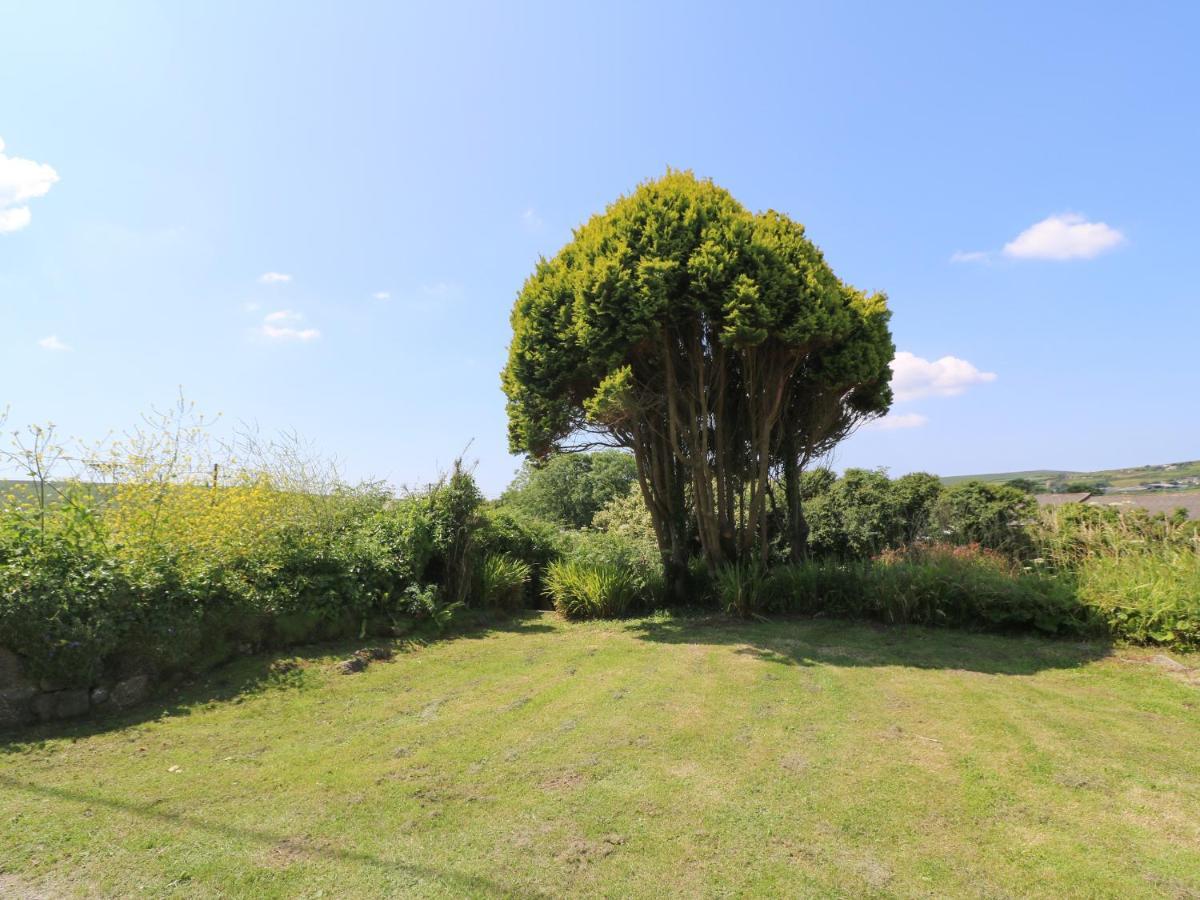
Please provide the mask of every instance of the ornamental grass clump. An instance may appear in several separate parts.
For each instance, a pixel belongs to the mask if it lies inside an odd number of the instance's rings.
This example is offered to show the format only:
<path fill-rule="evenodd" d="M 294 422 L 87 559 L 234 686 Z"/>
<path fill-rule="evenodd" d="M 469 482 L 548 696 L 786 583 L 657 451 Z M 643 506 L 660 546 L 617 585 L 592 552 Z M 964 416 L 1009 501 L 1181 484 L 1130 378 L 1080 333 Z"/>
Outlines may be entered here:
<path fill-rule="evenodd" d="M 627 612 L 637 593 L 637 586 L 630 572 L 616 565 L 575 560 L 559 560 L 548 566 L 544 587 L 557 612 L 570 619 L 616 618 Z"/>
<path fill-rule="evenodd" d="M 503 554 L 489 554 L 484 558 L 479 570 L 479 595 L 483 605 L 490 608 L 513 611 L 523 607 L 525 595 L 525 591 L 531 577 L 531 568 L 529 564 Z"/>

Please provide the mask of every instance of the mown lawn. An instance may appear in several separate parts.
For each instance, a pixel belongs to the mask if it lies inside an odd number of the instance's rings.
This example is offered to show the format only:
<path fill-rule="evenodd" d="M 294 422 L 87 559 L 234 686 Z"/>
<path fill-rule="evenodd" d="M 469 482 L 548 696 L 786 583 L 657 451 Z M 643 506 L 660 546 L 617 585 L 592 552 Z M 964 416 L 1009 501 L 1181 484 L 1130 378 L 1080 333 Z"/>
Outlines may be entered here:
<path fill-rule="evenodd" d="M 357 675 L 336 674 L 328 647 L 284 673 L 266 657 L 244 659 L 170 698 L 116 718 L 10 735 L 0 751 L 0 894 L 291 897 L 515 895 L 702 896 L 1195 896 L 1200 894 L 1200 678 L 1153 661 L 1154 653 L 1062 642 L 808 620 L 747 624 L 695 617 L 567 625 L 547 613 L 408 650 Z"/>

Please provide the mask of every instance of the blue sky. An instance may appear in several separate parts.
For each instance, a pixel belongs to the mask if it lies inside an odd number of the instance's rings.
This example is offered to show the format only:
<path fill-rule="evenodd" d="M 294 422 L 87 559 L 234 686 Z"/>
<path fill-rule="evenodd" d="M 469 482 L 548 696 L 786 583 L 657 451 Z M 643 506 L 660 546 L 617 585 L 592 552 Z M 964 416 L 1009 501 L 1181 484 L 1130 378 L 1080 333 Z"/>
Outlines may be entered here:
<path fill-rule="evenodd" d="M 552 254 L 593 211 L 671 165 L 714 178 L 752 209 L 775 207 L 802 221 L 843 279 L 890 294 L 902 385 L 890 424 L 862 431 L 839 450 L 836 463 L 953 473 L 1047 467 L 1088 469 L 1200 457 L 1200 322 L 1196 294 L 1200 66 L 1194 60 L 1200 17 L 1193 4 L 664 4 L 52 3 L 0 3 L 5 48 L 0 58 L 0 408 L 10 406 L 10 424 L 52 420 L 70 433 L 94 439 L 183 390 L 207 412 L 304 434 L 343 460 L 348 474 L 416 484 L 448 464 L 469 441 L 483 487 L 497 493 L 518 464 L 507 452 L 500 386 L 512 299 L 540 254 Z"/>

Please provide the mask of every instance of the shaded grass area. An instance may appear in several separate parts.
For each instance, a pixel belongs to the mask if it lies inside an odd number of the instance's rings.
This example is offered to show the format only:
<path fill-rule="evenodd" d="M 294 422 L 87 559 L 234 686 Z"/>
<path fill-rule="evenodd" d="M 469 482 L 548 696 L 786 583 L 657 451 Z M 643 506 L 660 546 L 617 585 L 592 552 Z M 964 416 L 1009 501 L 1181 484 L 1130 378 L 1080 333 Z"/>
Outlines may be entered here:
<path fill-rule="evenodd" d="M 354 676 L 331 671 L 346 647 L 303 652 L 287 666 L 265 657 L 242 659 L 167 700 L 121 717 L 12 735 L 0 754 L 0 883 L 8 893 L 186 896 L 557 896 L 565 895 L 1190 896 L 1200 892 L 1200 693 L 1195 672 L 1152 664 L 1152 652 L 1057 641 L 814 620 L 735 622 L 708 615 L 569 624 L 540 613 L 418 646 Z"/>

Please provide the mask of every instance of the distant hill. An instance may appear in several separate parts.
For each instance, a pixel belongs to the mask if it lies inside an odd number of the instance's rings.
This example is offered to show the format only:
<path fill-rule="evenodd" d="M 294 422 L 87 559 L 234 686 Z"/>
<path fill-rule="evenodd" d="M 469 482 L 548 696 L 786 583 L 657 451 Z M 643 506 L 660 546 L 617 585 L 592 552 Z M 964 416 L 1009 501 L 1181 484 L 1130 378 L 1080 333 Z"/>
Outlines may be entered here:
<path fill-rule="evenodd" d="M 1095 471 L 1037 470 L 950 476 L 942 477 L 943 484 L 952 484 L 975 480 L 992 483 L 1001 483 L 1020 478 L 1032 481 L 1050 491 L 1072 482 L 1090 482 L 1102 484 L 1107 493 L 1148 490 L 1192 490 L 1200 487 L 1200 460 Z"/>

